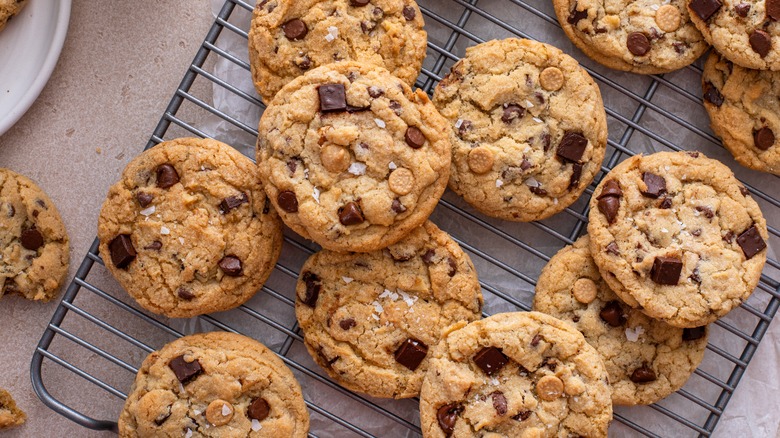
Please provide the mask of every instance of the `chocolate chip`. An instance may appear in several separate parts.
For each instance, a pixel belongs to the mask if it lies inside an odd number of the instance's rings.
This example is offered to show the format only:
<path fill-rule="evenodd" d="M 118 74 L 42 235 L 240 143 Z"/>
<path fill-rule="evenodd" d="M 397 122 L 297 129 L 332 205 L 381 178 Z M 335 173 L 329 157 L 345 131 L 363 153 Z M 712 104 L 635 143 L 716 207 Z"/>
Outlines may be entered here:
<path fill-rule="evenodd" d="M 181 298 L 188 301 L 193 299 L 196 296 L 187 289 L 183 287 L 180 287 L 177 291 L 177 295 Z"/>
<path fill-rule="evenodd" d="M 286 38 L 290 40 L 299 40 L 303 38 L 307 35 L 308 31 L 306 24 L 301 20 L 296 18 L 286 22 L 282 26 L 284 33 Z"/>
<path fill-rule="evenodd" d="M 647 36 L 643 33 L 639 32 L 633 32 L 628 35 L 626 44 L 629 51 L 633 54 L 637 56 L 643 56 L 650 51 L 650 41 Z"/>
<path fill-rule="evenodd" d="M 512 417 L 514 420 L 519 421 L 524 421 L 528 419 L 531 416 L 532 412 L 527 410 L 523 411 L 521 411 L 517 414 Z"/>
<path fill-rule="evenodd" d="M 318 87 L 318 93 L 320 101 L 320 111 L 324 113 L 329 112 L 338 112 L 345 111 L 347 107 L 345 87 L 341 84 L 332 83 L 330 84 L 323 84 Z"/>
<path fill-rule="evenodd" d="M 429 265 L 432 263 L 435 256 L 435 250 L 431 249 L 429 249 L 423 254 L 422 259 L 425 264 Z"/>
<path fill-rule="evenodd" d="M 721 8 L 722 4 L 720 0 L 691 0 L 689 4 L 690 9 L 701 19 L 704 21 L 706 21 Z"/>
<path fill-rule="evenodd" d="M 203 372 L 201 365 L 197 359 L 196 359 L 191 362 L 186 362 L 183 355 L 174 358 L 169 362 L 168 366 L 174 373 L 177 379 L 184 385 L 195 378 Z"/>
<path fill-rule="evenodd" d="M 370 106 L 360 107 L 358 107 L 347 104 L 347 109 L 346 107 L 347 112 L 351 114 L 354 113 L 366 111 L 370 109 Z"/>
<path fill-rule="evenodd" d="M 162 242 L 156 240 L 143 248 L 146 250 L 152 250 L 159 251 L 162 247 Z"/>
<path fill-rule="evenodd" d="M 673 42 L 672 45 L 676 53 L 681 54 L 683 54 L 685 51 L 689 46 L 687 43 L 676 41 L 678 42 Z"/>
<path fill-rule="evenodd" d="M 270 406 L 268 402 L 262 397 L 258 397 L 251 402 L 247 409 L 247 416 L 252 419 L 259 421 L 261 421 L 268 417 L 270 410 Z"/>
<path fill-rule="evenodd" d="M 167 406 L 166 411 L 161 413 L 154 419 L 154 423 L 158 426 L 161 426 L 171 415 L 171 406 Z"/>
<path fill-rule="evenodd" d="M 734 234 L 732 231 L 728 231 L 723 237 L 722 235 L 722 240 L 726 241 L 728 243 L 732 243 L 734 238 Z"/>
<path fill-rule="evenodd" d="M 321 280 L 319 276 L 311 272 L 308 271 L 303 273 L 302 278 L 304 282 L 306 287 L 305 292 L 305 296 L 301 300 L 302 303 L 314 308 L 316 304 L 319 294 L 321 287 Z"/>
<path fill-rule="evenodd" d="M 414 149 L 418 149 L 422 147 L 425 143 L 425 136 L 419 128 L 413 126 L 409 126 L 406 130 L 405 135 L 405 140 L 408 145 Z"/>
<path fill-rule="evenodd" d="M 376 86 L 369 86 L 367 90 L 370 97 L 375 98 L 382 97 L 380 96 L 384 95 L 384 90 Z"/>
<path fill-rule="evenodd" d="M 556 360 L 555 359 L 550 357 L 546 357 L 542 362 L 539 367 L 546 367 L 552 371 L 554 372 L 556 369 L 558 364 Z"/>
<path fill-rule="evenodd" d="M 661 176 L 654 174 L 650 172 L 644 172 L 642 176 L 644 182 L 647 187 L 645 191 L 640 192 L 645 196 L 653 198 L 658 198 L 661 194 L 666 192 L 666 183 L 665 179 Z"/>
<path fill-rule="evenodd" d="M 140 191 L 136 193 L 136 198 L 140 206 L 145 208 L 146 207 L 153 201 L 154 197 L 153 195 L 148 193 L 142 192 L 141 193 Z"/>
<path fill-rule="evenodd" d="M 682 268 L 682 262 L 679 258 L 659 256 L 655 258 L 650 275 L 653 282 L 662 285 L 678 285 L 680 275 Z"/>
<path fill-rule="evenodd" d="M 740 186 L 739 189 L 741 194 L 745 197 L 746 197 L 751 194 L 750 193 L 746 187 L 742 186 Z"/>
<path fill-rule="evenodd" d="M 293 61 L 296 66 L 302 70 L 306 70 L 310 69 L 312 65 L 312 61 L 310 57 L 307 55 L 303 55 L 301 59 Z"/>
<path fill-rule="evenodd" d="M 404 212 L 407 210 L 405 206 L 401 203 L 399 199 L 398 200 L 397 198 L 392 201 L 391 208 L 395 213 L 399 214 Z"/>
<path fill-rule="evenodd" d="M 525 109 L 519 105 L 514 103 L 504 103 L 503 106 L 503 113 L 501 119 L 503 122 L 508 124 L 512 122 L 513 120 L 522 118 L 525 113 Z"/>
<path fill-rule="evenodd" d="M 706 326 L 699 327 L 691 328 L 686 328 L 683 330 L 682 339 L 686 341 L 698 340 L 703 337 L 706 333 Z"/>
<path fill-rule="evenodd" d="M 220 204 L 220 213 L 225 214 L 245 203 L 249 203 L 248 196 L 243 192 L 239 193 L 241 194 L 228 197 L 222 200 Z"/>
<path fill-rule="evenodd" d="M 280 208 L 285 211 L 289 213 L 296 213 L 298 210 L 298 201 L 296 196 L 293 191 L 286 190 L 280 192 L 277 196 L 277 202 Z"/>
<path fill-rule="evenodd" d="M 507 356 L 503 354 L 499 348 L 493 347 L 484 348 L 474 355 L 473 360 L 478 367 L 486 374 L 490 376 L 496 373 L 507 364 L 509 360 Z"/>
<path fill-rule="evenodd" d="M 158 166 L 156 170 L 157 183 L 157 187 L 161 188 L 166 189 L 174 185 L 180 181 L 179 175 L 176 170 L 172 165 L 168 164 L 163 164 Z"/>
<path fill-rule="evenodd" d="M 545 196 L 547 195 L 547 191 L 539 187 L 532 186 L 528 188 L 530 191 L 538 196 Z"/>
<path fill-rule="evenodd" d="M 602 190 L 600 194 L 596 199 L 602 199 L 602 198 L 611 196 L 614 197 L 622 197 L 623 193 L 618 182 L 613 179 L 604 183 Z"/>
<path fill-rule="evenodd" d="M 588 14 L 587 10 L 579 11 L 576 8 L 577 4 L 575 3 L 574 7 L 567 18 L 567 22 L 570 24 L 575 25 L 580 21 L 588 17 Z"/>
<path fill-rule="evenodd" d="M 580 161 L 589 141 L 582 134 L 577 132 L 567 131 L 558 146 L 556 151 L 556 155 L 564 160 L 576 163 Z"/>
<path fill-rule="evenodd" d="M 664 197 L 660 203 L 659 204 L 659 208 L 662 209 L 668 209 L 672 207 L 672 198 L 668 197 Z"/>
<path fill-rule="evenodd" d="M 736 14 L 743 18 L 747 16 L 751 8 L 751 4 L 742 2 L 744 3 L 742 3 L 737 4 L 734 8 Z"/>
<path fill-rule="evenodd" d="M 404 17 L 407 21 L 413 21 L 416 16 L 416 12 L 414 8 L 409 6 L 405 6 L 402 11 L 402 13 Z"/>
<path fill-rule="evenodd" d="M 615 241 L 609 243 L 606 247 L 606 252 L 615 255 L 620 255 L 619 247 L 618 246 Z"/>
<path fill-rule="evenodd" d="M 695 210 L 703 214 L 706 218 L 710 219 L 714 217 L 714 213 L 711 208 L 710 208 L 706 206 L 697 206 L 696 205 Z"/>
<path fill-rule="evenodd" d="M 507 411 L 507 400 L 502 391 L 494 391 L 491 395 L 493 406 L 499 416 L 505 415 Z"/>
<path fill-rule="evenodd" d="M 613 196 L 607 196 L 598 200 L 598 208 L 601 213 L 605 216 L 607 220 L 610 225 L 614 223 L 617 217 L 620 204 L 620 198 Z"/>
<path fill-rule="evenodd" d="M 449 277 L 453 277 L 457 271 L 457 263 L 452 257 L 448 257 L 447 260 L 449 269 L 448 274 Z"/>
<path fill-rule="evenodd" d="M 44 201 L 40 199 L 36 199 L 36 204 L 37 204 L 41 207 L 45 209 L 47 208 L 45 203 Z"/>
<path fill-rule="evenodd" d="M 635 383 L 647 383 L 655 381 L 657 378 L 655 372 L 650 368 L 645 365 L 641 367 L 634 370 L 630 376 L 630 380 Z"/>
<path fill-rule="evenodd" d="M 753 135 L 755 147 L 762 150 L 767 150 L 773 145 L 775 141 L 775 137 L 773 131 L 768 127 L 762 127 L 761 129 L 754 131 Z"/>
<path fill-rule="evenodd" d="M 473 128 L 473 124 L 471 121 L 467 120 L 462 120 L 460 126 L 456 129 L 458 130 L 458 134 L 462 137 L 464 135 Z"/>
<path fill-rule="evenodd" d="M 626 323 L 626 319 L 623 315 L 623 310 L 618 301 L 613 300 L 607 303 L 602 309 L 599 314 L 601 319 L 611 326 L 614 327 L 618 327 L 622 326 Z"/>
<path fill-rule="evenodd" d="M 339 208 L 338 211 L 339 220 L 341 224 L 347 226 L 360 224 L 364 222 L 364 217 L 362 212 L 359 206 L 356 202 L 349 202 L 344 206 Z"/>
<path fill-rule="evenodd" d="M 706 81 L 704 84 L 704 89 L 703 98 L 707 101 L 718 107 L 722 105 L 724 101 L 723 97 L 719 90 L 710 82 Z"/>
<path fill-rule="evenodd" d="M 361 7 L 365 6 L 369 4 L 370 0 L 350 0 L 350 4 L 355 7 Z"/>
<path fill-rule="evenodd" d="M 412 371 L 416 370 L 427 354 L 429 348 L 424 343 L 416 339 L 408 338 L 401 344 L 395 352 L 395 360 L 399 363 Z"/>
<path fill-rule="evenodd" d="M 570 189 L 576 188 L 579 184 L 581 177 L 583 168 L 583 164 L 577 163 L 573 163 L 572 168 L 572 174 L 570 178 L 570 183 L 568 187 Z"/>
<path fill-rule="evenodd" d="M 37 210 L 33 210 L 32 215 L 35 218 L 37 218 L 39 214 L 39 211 L 36 209 Z"/>
<path fill-rule="evenodd" d="M 691 231 L 691 235 L 696 236 L 694 237 L 699 237 L 701 234 L 701 229 L 695 229 Z"/>
<path fill-rule="evenodd" d="M 448 438 L 453 433 L 456 421 L 459 415 L 463 410 L 463 406 L 455 402 L 441 406 L 437 411 L 437 418 L 439 426 Z"/>
<path fill-rule="evenodd" d="M 348 330 L 356 326 L 356 322 L 354 318 L 346 318 L 348 319 L 343 319 L 339 321 L 339 326 L 340 326 L 342 330 Z"/>
<path fill-rule="evenodd" d="M 29 250 L 35 251 L 41 247 L 44 243 L 44 239 L 42 234 L 34 227 L 21 231 L 20 242 L 23 247 Z"/>
<path fill-rule="evenodd" d="M 533 337 L 533 338 L 530 344 L 532 346 L 537 346 L 542 339 L 543 339 L 541 335 L 537 334 Z"/>
<path fill-rule="evenodd" d="M 765 0 L 765 8 L 766 16 L 775 21 L 780 21 L 780 0 Z"/>
<path fill-rule="evenodd" d="M 768 54 L 771 47 L 771 38 L 770 34 L 760 29 L 757 29 L 750 33 L 749 38 L 749 42 L 753 50 L 762 58 Z"/>
<path fill-rule="evenodd" d="M 696 268 L 695 268 L 689 277 L 691 280 L 697 283 L 701 283 L 701 279 L 700 274 L 698 267 Z"/>
<path fill-rule="evenodd" d="M 239 258 L 233 255 L 227 255 L 218 262 L 218 265 L 225 275 L 233 277 L 241 276 L 243 272 L 242 262 Z"/>
<path fill-rule="evenodd" d="M 741 248 L 747 260 L 750 259 L 762 250 L 766 248 L 766 244 L 755 225 L 753 225 L 737 237 L 737 243 Z"/>
<path fill-rule="evenodd" d="M 122 234 L 115 237 L 109 244 L 109 248 L 111 255 L 112 262 L 117 268 L 122 269 L 126 268 L 136 257 L 136 252 L 132 243 L 131 236 L 128 234 Z"/>

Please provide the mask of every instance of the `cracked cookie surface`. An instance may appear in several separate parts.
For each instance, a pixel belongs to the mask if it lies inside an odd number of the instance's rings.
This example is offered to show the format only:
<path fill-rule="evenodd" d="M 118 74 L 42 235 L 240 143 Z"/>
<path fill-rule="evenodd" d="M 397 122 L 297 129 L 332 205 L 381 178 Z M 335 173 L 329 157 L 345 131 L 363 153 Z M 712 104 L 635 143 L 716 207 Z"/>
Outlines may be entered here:
<path fill-rule="evenodd" d="M 397 243 L 385 249 L 368 253 L 341 253 L 322 251 L 312 255 L 303 267 L 297 285 L 296 316 L 303 331 L 305 344 L 314 360 L 344 387 L 378 397 L 406 398 L 418 395 L 424 374 L 428 367 L 428 351 L 433 348 L 449 324 L 479 319 L 483 300 L 476 272 L 470 259 L 450 236 L 428 221 Z"/>
<path fill-rule="evenodd" d="M 571 41 L 592 59 L 610 68 L 644 74 L 654 74 L 670 72 L 688 66 L 706 51 L 708 44 L 690 19 L 685 0 L 625 0 L 615 1 L 593 0 L 553 0 L 558 21 Z"/>
<path fill-rule="evenodd" d="M 194 334 L 176 340 L 147 356 L 139 370 L 118 421 L 119 437 L 306 437 L 309 427 L 309 418 L 299 384 L 291 372 L 275 354 L 261 343 L 241 335 L 224 332 Z"/>
<path fill-rule="evenodd" d="M 614 168 L 597 187 L 591 200 L 588 230 L 592 255 L 603 277 L 612 290 L 626 303 L 650 316 L 678 327 L 696 327 L 705 325 L 723 316 L 746 299 L 757 285 L 766 259 L 767 226 L 758 205 L 726 166 L 697 152 L 661 152 L 650 155 L 631 157 Z"/>
<path fill-rule="evenodd" d="M 363 63 L 340 62 L 315 69 L 294 80 L 278 93 L 261 118 L 257 148 L 257 162 L 269 197 L 287 225 L 303 237 L 312 239 L 325 248 L 336 251 L 373 251 L 395 243 L 424 222 L 433 210 L 446 187 L 449 171 L 451 151 L 447 123 L 421 90 L 414 92 L 404 83 L 382 68 Z"/>
<path fill-rule="evenodd" d="M 67 274 L 69 265 L 69 239 L 59 214 L 51 199 L 30 179 L 8 169 L 0 168 L 0 297 L 7 294 L 18 294 L 30 300 L 49 301 L 57 295 L 60 287 Z"/>
<path fill-rule="evenodd" d="M 28 0 L 0 0 L 0 31 L 2 31 L 6 25 L 13 17 L 19 13 L 26 4 Z"/>
<path fill-rule="evenodd" d="M 710 117 L 712 130 L 721 138 L 724 145 L 740 164 L 753 169 L 780 175 L 780 72 L 764 71 L 748 69 L 732 63 L 713 51 L 706 62 L 702 76 L 703 104 Z"/>
<path fill-rule="evenodd" d="M 612 418 L 611 392 L 600 356 L 570 324 L 538 312 L 516 312 L 498 314 L 469 324 L 448 333 L 432 351 L 429 367 L 422 388 L 420 399 L 421 427 L 425 438 L 451 437 L 496 436 L 527 437 L 568 437 L 573 436 L 606 437 L 609 423 Z"/>
<path fill-rule="evenodd" d="M 624 405 L 652 404 L 681 388 L 702 360 L 707 343 L 708 331 L 706 327 L 687 329 L 677 328 L 650 318 L 641 312 L 622 303 L 601 277 L 590 253 L 589 238 L 585 235 L 571 245 L 560 250 L 543 269 L 536 286 L 533 309 L 572 323 L 585 337 L 588 343 L 597 349 L 604 362 L 612 389 L 613 404 Z"/>
<path fill-rule="evenodd" d="M 22 410 L 18 408 L 10 393 L 5 390 L 0 388 L 0 429 L 8 428 L 20 425 L 24 423 L 26 419 L 26 415 Z"/>
<path fill-rule="evenodd" d="M 339 61 L 359 61 L 375 64 L 386 68 L 394 75 L 412 86 L 418 75 L 426 52 L 427 35 L 423 28 L 423 16 L 414 0 L 311 0 L 301 1 L 279 0 L 261 0 L 255 8 L 249 36 L 249 51 L 251 68 L 256 89 L 267 104 L 287 82 L 314 68 Z"/>
<path fill-rule="evenodd" d="M 144 152 L 129 163 L 118 182 L 111 187 L 100 214 L 98 226 L 99 248 L 106 266 L 126 291 L 142 306 L 150 311 L 172 317 L 186 317 L 233 308 L 250 299 L 269 276 L 280 253 L 282 242 L 281 221 L 267 200 L 253 163 L 230 146 L 211 139 L 182 138 L 164 142 Z"/>
<path fill-rule="evenodd" d="M 452 71 L 437 85 L 433 101 L 452 126 L 451 139 L 453 151 L 449 187 L 473 206 L 487 215 L 513 221 L 532 221 L 546 218 L 562 210 L 577 200 L 599 170 L 604 156 L 607 138 L 606 115 L 598 87 L 574 59 L 552 46 L 528 40 L 507 39 L 490 41 L 467 49 L 466 56 L 452 67 Z"/>

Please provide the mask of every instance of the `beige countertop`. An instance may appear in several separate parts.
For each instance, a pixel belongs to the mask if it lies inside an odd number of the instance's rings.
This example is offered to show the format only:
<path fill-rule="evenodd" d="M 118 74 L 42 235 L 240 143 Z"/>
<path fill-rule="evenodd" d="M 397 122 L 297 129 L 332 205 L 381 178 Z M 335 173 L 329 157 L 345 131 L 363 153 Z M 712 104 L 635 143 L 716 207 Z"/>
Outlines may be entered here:
<path fill-rule="evenodd" d="M 33 178 L 50 196 L 59 209 L 71 239 L 71 279 L 95 237 L 98 211 L 109 186 L 113 183 L 127 162 L 143 148 L 213 20 L 209 1 L 163 1 L 109 2 L 94 0 L 73 1 L 69 31 L 59 62 L 48 84 L 36 102 L 14 127 L 0 137 L 0 167 L 7 167 Z M 55 413 L 38 400 L 30 384 L 30 358 L 59 300 L 44 304 L 28 302 L 15 295 L 0 300 L 0 365 L 0 387 L 9 389 L 28 416 L 26 425 L 7 432 L 4 436 L 49 436 L 52 430 L 59 436 L 107 436 L 111 434 L 89 431 Z M 759 392 L 777 391 L 778 382 L 763 382 L 759 362 L 777 367 L 779 330 L 776 322 L 757 353 L 715 434 L 738 433 L 743 425 L 758 421 L 780 423 L 776 406 L 767 402 L 762 410 L 741 410 L 742 401 Z M 769 436 L 780 433 L 774 428 Z"/>

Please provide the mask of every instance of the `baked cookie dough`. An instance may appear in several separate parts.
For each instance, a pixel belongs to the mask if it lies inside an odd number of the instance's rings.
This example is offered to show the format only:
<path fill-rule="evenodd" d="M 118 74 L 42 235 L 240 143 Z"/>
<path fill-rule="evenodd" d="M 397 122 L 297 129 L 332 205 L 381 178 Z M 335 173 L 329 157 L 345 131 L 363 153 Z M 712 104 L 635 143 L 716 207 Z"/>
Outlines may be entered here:
<path fill-rule="evenodd" d="M 708 58 L 702 75 L 703 99 L 704 106 L 710 116 L 712 129 L 722 140 L 723 144 L 733 155 L 740 164 L 753 169 L 780 175 L 780 72 L 751 70 L 732 63 L 713 51 Z"/>
<path fill-rule="evenodd" d="M 4 168 L 0 168 L 0 298 L 7 294 L 18 294 L 30 300 L 49 301 L 55 297 L 68 272 L 69 262 L 69 240 L 59 214 L 51 199 L 29 178 Z"/>
<path fill-rule="evenodd" d="M 406 398 L 418 395 L 428 365 L 429 351 L 436 345 L 445 329 L 453 323 L 480 319 L 483 300 L 479 283 L 471 260 L 451 237 L 428 221 L 401 241 L 385 249 L 368 253 L 342 253 L 323 251 L 314 254 L 303 266 L 297 285 L 296 315 L 304 334 L 304 342 L 312 357 L 334 379 L 347 388 L 377 397 Z"/>
<path fill-rule="evenodd" d="M 570 324 L 538 312 L 500 313 L 449 332 L 430 353 L 429 368 L 423 383 L 420 399 L 421 426 L 424 437 L 568 437 L 572 436 L 605 437 L 612 417 L 611 391 L 604 366 L 599 355 Z"/>
<path fill-rule="evenodd" d="M 584 235 L 572 245 L 561 249 L 548 263 L 542 271 L 536 286 L 533 309 L 572 323 L 584 335 L 587 342 L 595 348 L 602 357 L 612 388 L 612 402 L 618 405 L 652 404 L 681 388 L 702 360 L 706 348 L 708 335 L 706 327 L 688 328 L 677 328 L 650 318 L 639 311 L 622 303 L 601 277 L 590 253 L 589 238 Z"/>
<path fill-rule="evenodd" d="M 766 259 L 767 224 L 757 204 L 726 166 L 697 152 L 661 152 L 646 156 L 637 155 L 621 163 L 606 175 L 595 191 L 591 200 L 588 230 L 593 258 L 607 284 L 624 302 L 652 317 L 677 327 L 692 328 L 705 325 L 723 316 L 746 299 L 757 285 Z"/>
<path fill-rule="evenodd" d="M 269 276 L 280 253 L 282 242 L 281 221 L 268 201 L 252 162 L 230 146 L 211 139 L 181 138 L 164 142 L 142 153 L 127 165 L 120 180 L 111 187 L 100 214 L 98 226 L 99 249 L 106 266 L 126 291 L 147 310 L 170 317 L 187 317 L 234 308 L 252 297 Z"/>
<path fill-rule="evenodd" d="M 119 437 L 155 437 L 160 436 L 181 437 L 306 437 L 309 427 L 309 418 L 299 384 L 291 372 L 275 354 L 261 343 L 241 335 L 224 332 L 212 332 L 183 337 L 150 354 L 144 361 L 136 377 L 118 421 Z"/>
<path fill-rule="evenodd" d="M 729 60 L 743 67 L 764 70 L 780 70 L 780 1 L 776 0 L 685 0 L 690 14 L 691 20 L 701 32 L 708 43 Z"/>
<path fill-rule="evenodd" d="M 0 31 L 2 31 L 8 22 L 16 15 L 20 12 L 27 2 L 27 0 L 0 0 Z"/>
<path fill-rule="evenodd" d="M 709 46 L 690 19 L 685 0 L 624 0 L 613 2 L 601 0 L 552 0 L 559 23 L 571 41 L 592 59 L 610 68 L 644 74 L 654 74 L 670 72 L 689 65 L 705 52 Z"/>
<path fill-rule="evenodd" d="M 433 102 L 454 128 L 450 135 L 453 146 L 453 156 L 449 184 L 450 188 L 486 215 L 513 221 L 530 221 L 544 219 L 566 208 L 578 198 L 600 169 L 607 142 L 606 116 L 598 86 L 574 59 L 553 46 L 529 40 L 507 39 L 490 41 L 467 49 L 466 56 L 453 66 L 452 71 L 437 85 Z"/>
<path fill-rule="evenodd" d="M 22 410 L 17 407 L 15 402 L 9 392 L 3 389 L 0 389 L 0 429 L 8 428 L 20 425 L 24 423 L 26 419 L 26 415 Z"/>
<path fill-rule="evenodd" d="M 257 147 L 257 160 L 267 193 L 286 224 L 303 237 L 312 239 L 326 249 L 337 251 L 374 251 L 395 243 L 424 222 L 435 207 L 446 186 L 449 175 L 451 148 L 447 123 L 421 90 L 414 91 L 383 68 L 364 63 L 340 62 L 315 69 L 296 79 L 283 88 L 261 117 Z"/>
<path fill-rule="evenodd" d="M 384 67 L 411 87 L 419 74 L 426 51 L 427 35 L 423 28 L 423 16 L 414 0 L 307 0 L 303 1 L 281 0 L 259 0 L 254 11 L 249 36 L 249 53 L 251 70 L 256 89 L 266 103 L 270 103 L 274 95 L 288 82 L 314 68 L 339 61 L 360 61 Z"/>

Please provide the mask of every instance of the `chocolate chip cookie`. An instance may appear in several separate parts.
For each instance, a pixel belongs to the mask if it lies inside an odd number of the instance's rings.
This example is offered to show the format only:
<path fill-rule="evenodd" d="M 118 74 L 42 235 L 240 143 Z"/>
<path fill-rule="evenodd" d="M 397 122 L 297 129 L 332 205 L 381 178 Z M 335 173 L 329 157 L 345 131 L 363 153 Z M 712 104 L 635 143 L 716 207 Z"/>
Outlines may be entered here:
<path fill-rule="evenodd" d="M 622 303 L 601 277 L 590 253 L 589 238 L 584 235 L 572 245 L 562 249 L 552 258 L 542 271 L 536 286 L 533 309 L 572 323 L 582 333 L 589 344 L 596 348 L 604 362 L 612 389 L 613 404 L 624 405 L 650 404 L 656 402 L 682 387 L 702 360 L 707 343 L 707 327 L 681 329 L 650 318 L 639 311 Z"/>
<path fill-rule="evenodd" d="M 194 334 L 175 340 L 147 357 L 139 370 L 118 421 L 119 437 L 183 436 L 221 437 L 225 436 L 280 437 L 306 437 L 309 427 L 309 418 L 299 384 L 293 375 L 276 354 L 257 341 L 238 334 L 223 332 Z"/>
<path fill-rule="evenodd" d="M 22 410 L 17 407 L 15 402 L 9 392 L 3 389 L 0 389 L 0 429 L 8 428 L 20 425 L 24 423 L 26 419 L 26 415 Z"/>
<path fill-rule="evenodd" d="M 610 68 L 644 74 L 653 74 L 670 72 L 688 66 L 706 51 L 708 44 L 690 19 L 685 0 L 623 0 L 615 2 L 606 2 L 602 0 L 553 0 L 558 21 L 571 41 L 592 59 Z"/>
<path fill-rule="evenodd" d="M 31 179 L 7 169 L 0 168 L 0 298 L 6 294 L 18 294 L 30 300 L 49 301 L 55 297 L 68 272 L 69 262 L 69 239 L 59 214 L 51 199 Z"/>
<path fill-rule="evenodd" d="M 746 299 L 757 285 L 766 259 L 767 226 L 758 205 L 726 166 L 697 152 L 660 152 L 648 156 L 636 155 L 617 165 L 597 187 L 591 200 L 588 229 L 593 257 L 604 279 L 613 291 L 627 304 L 676 327 L 691 328 L 703 326 L 723 316 Z"/>
<path fill-rule="evenodd" d="M 483 300 L 475 269 L 470 259 L 450 236 L 428 221 L 399 242 L 385 249 L 368 253 L 339 253 L 325 250 L 314 254 L 303 266 L 297 285 L 296 315 L 304 334 L 305 345 L 316 362 L 344 387 L 378 397 L 406 398 L 418 395 L 424 374 L 428 367 L 429 350 L 438 342 L 444 330 L 451 324 L 479 319 Z"/>
<path fill-rule="evenodd" d="M 599 170 L 604 156 L 607 138 L 606 116 L 598 87 L 574 59 L 552 46 L 528 40 L 507 39 L 490 41 L 467 49 L 466 56 L 453 66 L 452 71 L 437 85 L 433 101 L 452 126 L 453 157 L 449 183 L 450 188 L 483 213 L 506 220 L 529 221 L 544 219 L 564 209 L 578 198 Z"/>
<path fill-rule="evenodd" d="M 138 156 L 127 165 L 120 180 L 111 187 L 100 214 L 98 226 L 99 249 L 106 266 L 127 292 L 148 310 L 171 317 L 187 317 L 234 308 L 251 298 L 269 276 L 280 253 L 282 242 L 281 221 L 265 195 L 254 165 L 250 160 L 229 146 L 211 139 L 182 138 L 164 142 Z"/>
<path fill-rule="evenodd" d="M 691 20 L 701 32 L 708 43 L 729 60 L 743 67 L 764 70 L 780 70 L 780 0 L 686 0 Z"/>
<path fill-rule="evenodd" d="M 256 89 L 266 103 L 270 103 L 273 97 L 286 83 L 310 70 L 320 66 L 340 61 L 360 61 L 384 67 L 411 87 L 419 74 L 426 51 L 427 35 L 423 28 L 423 18 L 415 0 L 310 0 L 302 1 L 280 0 L 260 0 L 255 8 L 249 36 L 249 50 L 251 70 Z"/>
<path fill-rule="evenodd" d="M 705 64 L 702 79 L 704 106 L 710 116 L 712 129 L 722 140 L 723 144 L 733 155 L 740 164 L 753 169 L 780 175 L 780 72 L 762 71 L 743 68 L 727 60 L 713 51 Z"/>
<path fill-rule="evenodd" d="M 8 22 L 16 15 L 20 12 L 27 2 L 27 0 L 0 0 L 0 31 L 2 31 Z"/>
<path fill-rule="evenodd" d="M 429 368 L 423 383 L 420 399 L 421 427 L 425 438 L 443 437 L 504 436 L 512 437 L 571 436 L 605 437 L 612 417 L 611 391 L 604 366 L 599 355 L 571 325 L 548 315 L 537 312 L 500 313 L 449 332 L 430 353 Z"/>
<path fill-rule="evenodd" d="M 449 171 L 451 152 L 448 124 L 421 90 L 414 91 L 383 68 L 361 63 L 341 62 L 314 69 L 285 86 L 265 111 L 260 121 L 257 148 L 257 160 L 267 193 L 286 224 L 297 233 L 333 251 L 373 251 L 395 243 L 424 222 L 433 210 L 446 187 Z"/>

